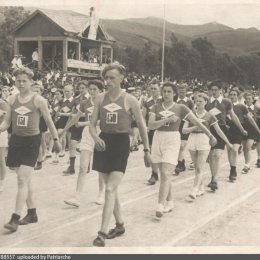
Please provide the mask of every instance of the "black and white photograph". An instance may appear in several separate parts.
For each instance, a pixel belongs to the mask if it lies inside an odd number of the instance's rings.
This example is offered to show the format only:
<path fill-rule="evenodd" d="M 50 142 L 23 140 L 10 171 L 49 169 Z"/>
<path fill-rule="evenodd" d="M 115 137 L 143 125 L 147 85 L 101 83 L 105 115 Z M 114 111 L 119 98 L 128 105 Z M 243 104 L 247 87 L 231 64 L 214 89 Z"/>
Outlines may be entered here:
<path fill-rule="evenodd" d="M 155 254 L 251 254 L 260 253 L 260 29 L 260 1 L 254 0 L 82 0 L 0 1 L 0 259 L 14 259 L 11 254 L 96 254 L 111 253 L 134 254 L 138 253 Z"/>

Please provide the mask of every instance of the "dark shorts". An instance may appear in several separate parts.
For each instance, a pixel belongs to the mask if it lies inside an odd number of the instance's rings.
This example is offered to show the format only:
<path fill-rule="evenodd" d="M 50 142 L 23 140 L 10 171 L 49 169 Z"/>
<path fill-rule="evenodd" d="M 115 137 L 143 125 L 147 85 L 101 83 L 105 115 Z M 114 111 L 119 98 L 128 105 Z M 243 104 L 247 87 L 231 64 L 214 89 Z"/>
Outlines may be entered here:
<path fill-rule="evenodd" d="M 80 141 L 82 137 L 82 134 L 84 127 L 79 127 L 77 128 L 76 126 L 72 126 L 70 129 L 71 135 L 71 140 Z"/>
<path fill-rule="evenodd" d="M 256 140 L 258 137 L 258 133 L 255 129 L 251 124 L 248 123 L 243 126 L 245 130 L 246 130 L 248 134 L 247 136 L 243 136 L 243 140 L 250 140 L 248 139 Z"/>
<path fill-rule="evenodd" d="M 46 123 L 43 117 L 40 117 L 40 122 L 39 127 L 41 134 L 43 132 L 47 132 L 48 128 Z"/>
<path fill-rule="evenodd" d="M 131 128 L 137 128 L 138 126 L 137 127 L 137 123 L 134 119 L 131 123 Z"/>
<path fill-rule="evenodd" d="M 9 128 L 7 130 L 9 135 L 10 134 L 12 133 L 12 123 L 11 123 Z"/>
<path fill-rule="evenodd" d="M 149 145 L 151 148 L 152 144 L 153 138 L 155 131 L 156 130 L 149 130 L 148 135 Z"/>
<path fill-rule="evenodd" d="M 243 136 L 239 129 L 233 124 L 232 123 L 227 131 L 227 137 L 230 143 L 233 144 L 239 144 L 239 146 L 242 142 Z"/>
<path fill-rule="evenodd" d="M 37 135 L 31 136 L 23 136 L 11 135 L 11 136 L 8 149 L 7 161 L 6 163 L 8 167 L 18 167 L 22 165 L 31 166 L 29 167 L 34 167 L 36 163 L 38 157 L 40 144 L 41 144 L 41 134 Z"/>
<path fill-rule="evenodd" d="M 55 124 L 56 129 L 64 129 L 68 120 L 68 117 L 61 117 Z"/>
<path fill-rule="evenodd" d="M 183 134 L 182 131 L 183 127 L 185 122 L 182 120 L 180 124 L 179 130 L 181 138 L 181 140 L 186 141 L 188 140 L 189 136 L 189 134 Z"/>
<path fill-rule="evenodd" d="M 109 173 L 115 171 L 117 171 L 125 173 L 126 168 L 129 155 L 130 145 L 130 141 L 129 134 L 127 133 L 109 134 L 101 132 L 99 136 L 103 139 L 106 145 L 106 150 L 101 152 L 95 149 L 93 159 L 93 170 L 104 173 Z"/>
<path fill-rule="evenodd" d="M 210 129 L 210 130 L 212 134 L 217 140 L 217 144 L 213 147 L 211 147 L 211 150 L 215 149 L 219 149 L 224 150 L 225 148 L 225 143 L 223 139 L 219 136 L 215 130 L 215 129 L 212 125 Z M 224 125 L 220 125 L 220 127 L 224 134 L 227 136 L 227 127 Z"/>

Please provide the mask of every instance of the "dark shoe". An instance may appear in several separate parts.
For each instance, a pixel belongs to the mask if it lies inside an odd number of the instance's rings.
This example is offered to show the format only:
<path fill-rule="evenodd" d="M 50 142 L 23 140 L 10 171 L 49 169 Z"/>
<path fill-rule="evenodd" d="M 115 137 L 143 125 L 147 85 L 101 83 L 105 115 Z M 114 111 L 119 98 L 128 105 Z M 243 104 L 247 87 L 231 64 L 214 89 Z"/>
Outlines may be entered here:
<path fill-rule="evenodd" d="M 229 178 L 230 183 L 231 182 L 235 182 L 236 180 L 236 176 L 230 175 Z"/>
<path fill-rule="evenodd" d="M 242 174 L 247 174 L 249 172 L 250 168 L 251 167 L 244 166 L 243 171 L 242 169 Z"/>
<path fill-rule="evenodd" d="M 175 174 L 178 175 L 179 175 L 180 171 L 180 167 L 177 165 L 175 169 Z"/>
<path fill-rule="evenodd" d="M 179 172 L 182 172 L 186 170 L 185 164 L 182 164 L 179 168 Z"/>
<path fill-rule="evenodd" d="M 67 169 L 68 170 L 63 171 L 63 175 L 70 175 L 75 174 L 75 169 L 74 169 L 69 166 Z"/>
<path fill-rule="evenodd" d="M 136 144 L 133 148 L 133 151 L 138 151 L 139 149 L 137 145 Z"/>
<path fill-rule="evenodd" d="M 149 185 L 153 185 L 157 182 L 155 181 L 158 181 L 158 173 L 152 172 L 152 174 L 150 178 L 151 179 L 149 179 L 147 184 Z"/>
<path fill-rule="evenodd" d="M 232 182 L 236 181 L 237 175 L 237 174 L 236 170 L 230 170 L 230 174 L 229 178 L 230 182 Z"/>
<path fill-rule="evenodd" d="M 93 246 L 98 247 L 104 247 L 105 245 L 105 239 L 107 238 L 107 234 L 103 233 L 105 232 L 99 231 L 98 234 L 97 238 L 93 241 Z"/>
<path fill-rule="evenodd" d="M 60 152 L 59 157 L 64 157 L 65 156 L 65 152 L 61 153 Z"/>
<path fill-rule="evenodd" d="M 106 238 L 108 239 L 112 239 L 121 235 L 125 233 L 125 230 L 123 222 L 122 224 L 116 223 L 116 227 L 110 230 L 108 233 Z"/>
<path fill-rule="evenodd" d="M 212 184 L 213 180 L 211 180 L 211 182 L 206 186 L 210 188 Z"/>
<path fill-rule="evenodd" d="M 180 172 L 180 167 L 182 162 L 180 161 L 178 161 L 178 162 L 175 169 L 175 173 L 177 176 Z"/>
<path fill-rule="evenodd" d="M 26 225 L 32 223 L 36 223 L 38 222 L 38 218 L 36 213 L 36 209 L 28 209 L 27 214 L 20 222 L 19 220 L 19 225 Z"/>
<path fill-rule="evenodd" d="M 259 169 L 260 167 L 260 159 L 258 159 L 256 164 Z"/>
<path fill-rule="evenodd" d="M 218 189 L 218 185 L 216 181 L 212 181 L 209 185 L 211 185 L 208 187 L 210 187 L 212 191 L 214 191 Z"/>
<path fill-rule="evenodd" d="M 17 231 L 19 224 L 19 222 L 20 216 L 14 213 L 15 214 L 12 214 L 11 220 L 6 224 L 4 225 L 4 229 L 5 228 L 11 231 L 12 232 L 13 232 Z"/>
<path fill-rule="evenodd" d="M 149 179 L 147 184 L 150 185 L 154 185 L 156 182 L 157 181 L 155 177 L 153 176 L 152 175 L 150 179 Z"/>
<path fill-rule="evenodd" d="M 42 169 L 42 162 L 37 161 L 36 166 L 35 165 L 34 170 L 38 170 Z"/>

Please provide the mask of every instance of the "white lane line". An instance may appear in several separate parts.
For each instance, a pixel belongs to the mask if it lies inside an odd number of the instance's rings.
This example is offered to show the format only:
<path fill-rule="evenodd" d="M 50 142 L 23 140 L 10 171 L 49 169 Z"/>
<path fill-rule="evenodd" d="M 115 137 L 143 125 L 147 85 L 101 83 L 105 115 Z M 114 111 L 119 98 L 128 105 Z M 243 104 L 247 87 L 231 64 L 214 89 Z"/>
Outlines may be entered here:
<path fill-rule="evenodd" d="M 37 196 L 39 196 L 41 194 L 57 191 L 58 191 L 66 189 L 66 192 L 73 189 L 74 189 L 75 191 L 77 178 L 74 180 L 74 177 L 73 180 L 75 182 L 75 186 L 71 185 L 72 184 L 71 182 L 65 183 L 63 184 L 65 185 L 59 186 L 54 188 L 41 190 L 37 192 Z M 87 175 L 88 177 L 87 181 L 91 181 L 95 179 L 98 181 L 98 174 L 96 171 L 92 171 L 91 173 Z M 6 200 L 1 200 L 0 203 L 8 203 L 13 201 L 14 200 L 9 198 Z M 136 166 L 131 168 L 131 171 L 134 170 L 141 168 L 142 168 L 146 167 L 144 165 L 142 166 Z M 71 176 L 55 175 L 55 177 L 61 177 L 69 179 L 70 177 Z M 45 175 L 44 177 L 48 178 L 48 179 L 52 179 L 54 178 L 53 175 Z M 132 194 L 137 192 L 135 191 L 134 191 L 130 193 Z M 36 181 L 35 177 L 32 181 Z M 48 182 L 47 184 L 44 186 L 48 186 Z M 53 178 L 49 178 L 50 176 Z M 14 177 L 15 179 L 16 181 L 16 177 Z M 59 168 L 58 166 L 57 168 Z M 39 180 L 38 178 L 37 180 Z"/>
<path fill-rule="evenodd" d="M 81 222 L 87 221 L 98 216 L 102 214 L 102 210 L 99 210 L 99 211 L 85 217 L 78 218 L 77 220 L 66 223 L 67 224 L 60 225 L 56 227 L 41 233 L 40 234 L 33 237 L 27 238 L 11 245 L 8 245 L 8 247 L 14 247 L 23 243 L 29 241 L 36 239 L 39 237 L 52 232 L 60 229 L 64 229 L 69 226 L 80 223 Z M 157 193 L 158 193 L 158 189 L 155 190 L 141 196 L 139 196 L 130 200 L 123 202 L 122 201 L 122 206 L 125 206 L 129 204 L 133 203 L 137 201 L 153 195 Z M 194 178 L 193 174 L 192 176 L 176 182 L 171 185 L 174 187 L 180 185 L 193 179 L 195 179 Z M 205 172 L 206 175 L 209 172 Z M 144 189 L 140 190 L 138 191 L 144 191 L 142 190 Z"/>
<path fill-rule="evenodd" d="M 181 240 L 187 237 L 194 232 L 209 223 L 209 222 L 222 215 L 231 209 L 237 206 L 245 201 L 255 194 L 260 191 L 260 187 L 258 187 L 250 191 L 244 195 L 240 197 L 225 207 L 219 210 L 218 210 L 214 213 L 207 216 L 200 221 L 194 225 L 185 230 L 180 233 L 173 239 L 169 242 L 164 245 L 165 246 L 170 247 L 175 245 Z"/>

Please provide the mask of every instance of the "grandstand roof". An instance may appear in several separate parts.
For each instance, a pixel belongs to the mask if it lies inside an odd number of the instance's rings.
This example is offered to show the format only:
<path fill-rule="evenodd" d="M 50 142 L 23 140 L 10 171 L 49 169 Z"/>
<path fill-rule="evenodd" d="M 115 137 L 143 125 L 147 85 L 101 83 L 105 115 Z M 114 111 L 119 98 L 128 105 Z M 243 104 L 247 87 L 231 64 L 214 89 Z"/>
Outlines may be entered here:
<path fill-rule="evenodd" d="M 82 14 L 69 10 L 56 10 L 40 9 L 35 10 L 30 16 L 19 25 L 15 28 L 14 32 L 15 32 L 28 22 L 34 17 L 38 14 L 45 16 L 47 18 L 57 26 L 66 32 L 72 33 L 76 35 L 81 33 L 86 30 L 89 26 L 89 16 Z M 115 41 L 115 39 L 106 32 L 104 30 L 100 24 L 99 23 L 99 27 L 104 35 L 107 41 Z"/>

